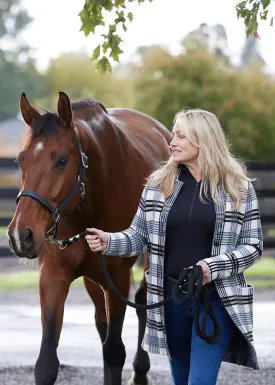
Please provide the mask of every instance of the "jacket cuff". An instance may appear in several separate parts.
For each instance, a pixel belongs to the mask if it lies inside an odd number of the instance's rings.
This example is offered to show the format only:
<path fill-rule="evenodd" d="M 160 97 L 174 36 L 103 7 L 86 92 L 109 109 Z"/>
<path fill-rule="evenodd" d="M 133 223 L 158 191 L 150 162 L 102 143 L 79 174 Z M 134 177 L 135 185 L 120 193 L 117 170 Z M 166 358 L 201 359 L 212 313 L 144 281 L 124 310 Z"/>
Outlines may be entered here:
<path fill-rule="evenodd" d="M 210 257 L 211 258 L 206 258 L 200 261 L 199 262 L 199 263 L 203 263 L 208 267 L 209 275 L 209 282 L 210 282 L 218 278 L 219 274 L 217 267 L 217 265 L 216 261 L 212 260 L 214 259 Z"/>
<path fill-rule="evenodd" d="M 107 247 L 102 253 L 102 254 L 118 256 L 128 256 L 131 252 L 130 248 L 130 244 L 128 236 L 122 232 L 118 232 L 116 233 L 109 233 L 109 239 Z"/>

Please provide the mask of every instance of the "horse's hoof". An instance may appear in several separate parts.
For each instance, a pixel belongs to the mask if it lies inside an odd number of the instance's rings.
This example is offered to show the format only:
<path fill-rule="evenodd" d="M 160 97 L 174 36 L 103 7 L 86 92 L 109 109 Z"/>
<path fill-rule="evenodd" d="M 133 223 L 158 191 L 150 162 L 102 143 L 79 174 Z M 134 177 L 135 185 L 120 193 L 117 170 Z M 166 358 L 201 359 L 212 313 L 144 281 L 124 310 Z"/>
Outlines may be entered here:
<path fill-rule="evenodd" d="M 146 375 L 146 384 L 139 384 L 134 381 L 135 373 L 136 372 L 132 372 L 128 381 L 127 385 L 151 385 L 151 383 L 150 379 L 148 375 Z"/>

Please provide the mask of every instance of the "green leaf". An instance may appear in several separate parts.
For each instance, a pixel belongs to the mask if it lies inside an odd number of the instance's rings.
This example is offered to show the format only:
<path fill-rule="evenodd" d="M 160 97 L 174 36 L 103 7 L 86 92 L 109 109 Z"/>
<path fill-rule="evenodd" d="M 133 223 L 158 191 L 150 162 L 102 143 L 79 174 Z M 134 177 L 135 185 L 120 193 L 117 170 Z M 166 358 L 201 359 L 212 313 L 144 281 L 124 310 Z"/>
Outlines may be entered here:
<path fill-rule="evenodd" d="M 133 19 L 133 15 L 132 12 L 129 12 L 127 16 L 127 18 L 128 18 L 131 23 Z"/>
<path fill-rule="evenodd" d="M 92 55 L 91 60 L 94 61 L 100 56 L 100 51 L 101 47 L 99 44 L 94 50 Z"/>
<path fill-rule="evenodd" d="M 115 24 L 111 24 L 110 26 L 109 24 L 109 34 L 111 34 L 115 32 L 116 30 L 116 25 Z"/>
<path fill-rule="evenodd" d="M 109 45 L 106 41 L 102 44 L 103 51 L 104 55 L 106 53 L 109 47 Z"/>
<path fill-rule="evenodd" d="M 265 12 L 260 13 L 260 16 L 261 20 L 266 20 L 267 16 L 268 10 L 263 11 Z"/>
<path fill-rule="evenodd" d="M 270 0 L 262 0 L 262 4 L 264 11 L 270 4 Z"/>
<path fill-rule="evenodd" d="M 257 22 L 256 17 L 251 17 L 251 18 L 247 24 L 246 34 L 248 38 L 251 34 L 252 34 L 257 31 L 258 27 L 258 23 Z"/>
<path fill-rule="evenodd" d="M 242 2 L 237 4 L 237 6 L 238 8 L 243 9 L 246 5 L 247 1 L 242 1 Z"/>
<path fill-rule="evenodd" d="M 118 53 L 116 51 L 112 50 L 110 54 L 110 58 L 111 56 L 116 62 L 120 62 L 119 61 Z"/>
<path fill-rule="evenodd" d="M 111 71 L 111 66 L 109 61 L 106 56 L 104 56 L 97 62 L 96 66 L 96 70 L 97 69 L 102 73 L 111 72 L 112 70 Z"/>

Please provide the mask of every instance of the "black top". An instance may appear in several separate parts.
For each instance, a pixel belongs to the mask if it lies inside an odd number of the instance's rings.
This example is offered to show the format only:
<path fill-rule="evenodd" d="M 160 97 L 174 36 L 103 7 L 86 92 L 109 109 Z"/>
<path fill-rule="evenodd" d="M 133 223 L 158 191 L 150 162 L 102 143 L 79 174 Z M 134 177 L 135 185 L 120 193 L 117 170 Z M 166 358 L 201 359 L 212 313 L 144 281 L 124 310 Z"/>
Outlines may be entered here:
<path fill-rule="evenodd" d="M 211 256 L 211 251 L 215 225 L 216 217 L 214 202 L 207 199 L 203 193 L 203 198 L 206 203 L 201 202 L 199 195 L 201 182 L 197 182 L 189 170 L 185 165 L 178 165 L 181 169 L 179 180 L 184 182 L 182 187 L 169 213 L 167 221 L 166 236 L 164 270 L 166 276 L 177 278 L 184 267 L 188 267 L 194 265 L 200 260 Z"/>

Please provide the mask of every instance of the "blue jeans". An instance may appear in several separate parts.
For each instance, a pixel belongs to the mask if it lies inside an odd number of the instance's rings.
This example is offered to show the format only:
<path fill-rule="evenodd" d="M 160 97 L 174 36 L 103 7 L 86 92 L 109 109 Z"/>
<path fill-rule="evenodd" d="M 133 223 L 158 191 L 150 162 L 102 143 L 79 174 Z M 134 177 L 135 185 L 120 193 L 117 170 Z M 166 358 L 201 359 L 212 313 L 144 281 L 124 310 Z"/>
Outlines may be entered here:
<path fill-rule="evenodd" d="M 212 307 L 215 313 L 221 329 L 221 338 L 216 344 L 212 345 L 208 344 L 197 335 L 193 321 L 193 298 L 186 305 L 176 305 L 172 300 L 165 304 L 165 320 L 168 346 L 171 355 L 170 366 L 174 385 L 215 385 L 216 383 L 219 370 L 223 357 L 231 341 L 235 326 L 223 305 L 218 295 L 217 291 L 212 289 L 210 292 L 210 299 Z M 207 325 L 207 335 L 211 334 L 213 330 L 213 322 L 208 318 Z M 173 290 L 165 287 L 165 297 L 170 296 Z M 181 293 L 179 298 L 183 299 L 186 293 Z"/>

